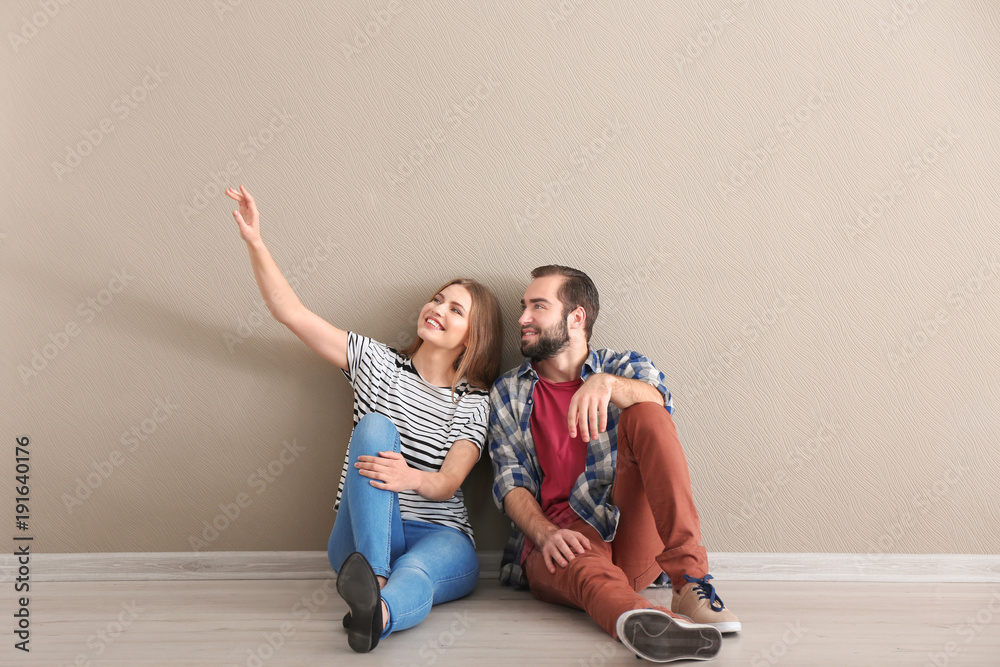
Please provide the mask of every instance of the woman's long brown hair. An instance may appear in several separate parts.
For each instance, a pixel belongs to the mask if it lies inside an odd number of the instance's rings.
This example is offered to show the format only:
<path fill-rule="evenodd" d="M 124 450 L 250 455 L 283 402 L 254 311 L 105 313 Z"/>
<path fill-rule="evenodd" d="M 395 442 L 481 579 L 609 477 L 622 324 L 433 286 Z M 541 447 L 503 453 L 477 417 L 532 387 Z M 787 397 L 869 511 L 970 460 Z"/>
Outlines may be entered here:
<path fill-rule="evenodd" d="M 472 304 L 469 315 L 468 339 L 466 348 L 456 360 L 454 367 L 455 373 L 452 380 L 452 391 L 464 377 L 471 387 L 488 391 L 498 376 L 502 350 L 502 317 L 498 302 L 491 290 L 475 280 L 463 278 L 458 278 L 448 282 L 439 288 L 434 294 L 438 294 L 451 285 L 459 285 L 468 290 L 472 298 Z M 424 342 L 418 335 L 413 343 L 399 353 L 411 358 Z"/>

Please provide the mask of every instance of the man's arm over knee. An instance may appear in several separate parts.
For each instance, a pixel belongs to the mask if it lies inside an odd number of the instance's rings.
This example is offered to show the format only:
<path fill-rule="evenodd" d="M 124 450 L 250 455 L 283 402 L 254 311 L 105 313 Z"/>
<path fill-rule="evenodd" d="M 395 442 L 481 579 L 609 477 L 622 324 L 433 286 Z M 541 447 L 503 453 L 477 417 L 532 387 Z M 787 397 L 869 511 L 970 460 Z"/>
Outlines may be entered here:
<path fill-rule="evenodd" d="M 613 403 L 620 411 L 640 402 L 652 402 L 664 406 L 664 397 L 656 387 L 644 381 L 628 378 L 611 373 L 602 372 L 591 374 L 571 399 L 567 416 L 570 438 L 576 438 L 579 429 L 580 436 L 584 441 L 597 440 L 600 433 L 606 432 L 608 419 L 608 404 Z"/>
<path fill-rule="evenodd" d="M 660 403 L 672 414 L 673 408 L 672 396 L 666 386 L 666 378 L 662 372 L 654 366 L 653 362 L 646 356 L 633 351 L 626 351 L 606 360 L 603 370 L 628 381 L 622 384 L 622 395 L 611 398 L 617 407 L 623 409 L 634 403 L 647 401 Z M 634 395 L 630 392 L 641 392 L 638 399 L 627 405 L 621 404 L 616 399 L 620 399 L 624 402 Z M 653 389 L 655 393 L 649 391 L 647 387 Z"/>
<path fill-rule="evenodd" d="M 664 397 L 656 387 L 644 381 L 611 374 L 611 388 L 610 401 L 616 405 L 619 409 L 623 410 L 637 403 L 645 402 L 664 403 Z M 607 374 L 599 374 L 595 377 Z"/>

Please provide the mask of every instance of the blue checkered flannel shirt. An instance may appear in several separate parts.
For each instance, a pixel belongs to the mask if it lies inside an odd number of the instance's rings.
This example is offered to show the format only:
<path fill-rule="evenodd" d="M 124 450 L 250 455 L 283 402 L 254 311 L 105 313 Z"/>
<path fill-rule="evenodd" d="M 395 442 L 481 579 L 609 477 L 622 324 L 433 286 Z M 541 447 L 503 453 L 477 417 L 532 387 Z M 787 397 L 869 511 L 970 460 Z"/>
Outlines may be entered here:
<path fill-rule="evenodd" d="M 504 374 L 495 382 L 490 395 L 491 414 L 489 422 L 488 442 L 495 478 L 493 494 L 497 506 L 503 511 L 503 499 L 514 487 L 525 487 L 539 502 L 542 475 L 530 429 L 533 389 L 538 377 L 528 359 L 519 367 Z M 569 501 L 571 508 L 597 531 L 606 542 L 614 539 L 620 511 L 609 502 L 616 464 L 616 428 L 621 411 L 613 404 L 609 404 L 607 430 L 588 445 L 585 469 L 574 484 Z M 673 413 L 673 398 L 665 385 L 665 377 L 647 357 L 631 351 L 619 353 L 609 349 L 592 350 L 581 371 L 581 378 L 585 381 L 593 373 L 606 372 L 647 382 L 657 388 L 664 397 L 664 405 L 668 412 Z M 507 586 L 525 586 L 527 581 L 521 567 L 525 536 L 512 521 L 512 532 L 501 559 L 500 584 Z"/>

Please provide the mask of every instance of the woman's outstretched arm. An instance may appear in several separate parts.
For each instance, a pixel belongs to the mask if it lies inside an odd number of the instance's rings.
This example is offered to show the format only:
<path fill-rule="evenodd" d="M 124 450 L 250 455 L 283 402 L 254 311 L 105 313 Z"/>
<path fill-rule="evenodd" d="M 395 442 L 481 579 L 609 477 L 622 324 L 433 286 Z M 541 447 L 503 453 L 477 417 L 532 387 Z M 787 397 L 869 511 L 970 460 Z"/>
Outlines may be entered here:
<path fill-rule="evenodd" d="M 259 214 L 254 199 L 241 184 L 238 192 L 233 187 L 226 190 L 227 196 L 239 202 L 239 211 L 232 211 L 239 228 L 240 234 L 247 245 L 256 282 L 270 312 L 276 320 L 287 327 L 309 347 L 322 357 L 341 368 L 348 370 L 347 346 L 348 340 L 347 332 L 336 327 L 304 307 L 272 258 L 260 235 Z"/>

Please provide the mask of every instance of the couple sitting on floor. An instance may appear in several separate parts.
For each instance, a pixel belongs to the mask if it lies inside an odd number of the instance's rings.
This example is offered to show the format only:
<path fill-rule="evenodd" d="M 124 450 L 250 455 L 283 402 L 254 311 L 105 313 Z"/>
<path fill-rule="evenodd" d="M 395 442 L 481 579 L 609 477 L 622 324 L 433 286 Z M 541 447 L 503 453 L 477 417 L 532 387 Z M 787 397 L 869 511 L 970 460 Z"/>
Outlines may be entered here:
<path fill-rule="evenodd" d="M 416 626 L 427 616 L 432 605 L 467 596 L 479 578 L 478 560 L 460 486 L 487 446 L 495 475 L 493 494 L 498 507 L 512 520 L 512 535 L 502 558 L 500 578 L 503 585 L 528 586 L 537 599 L 583 609 L 608 633 L 648 660 L 710 659 L 721 650 L 721 633 L 740 631 L 740 622 L 714 592 L 686 462 L 671 416 L 673 403 L 662 373 L 642 354 L 590 348 L 589 341 L 600 308 L 596 286 L 584 272 L 554 264 L 536 268 L 521 301 L 520 348 L 526 361 L 498 378 L 502 336 L 500 309 L 492 291 L 474 280 L 450 280 L 421 308 L 414 343 L 401 352 L 366 337 L 337 328 L 304 307 L 272 259 L 260 237 L 258 210 L 248 190 L 226 190 L 240 206 L 233 214 L 249 250 L 255 278 L 272 315 L 321 356 L 342 369 L 354 391 L 354 427 L 337 493 L 337 517 L 328 543 L 328 558 L 337 575 L 337 590 L 351 608 L 343 620 L 352 650 L 367 653 L 392 632 Z M 662 576 L 668 577 L 674 591 L 670 608 L 655 604 L 638 593 Z"/>

